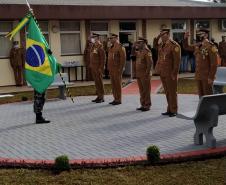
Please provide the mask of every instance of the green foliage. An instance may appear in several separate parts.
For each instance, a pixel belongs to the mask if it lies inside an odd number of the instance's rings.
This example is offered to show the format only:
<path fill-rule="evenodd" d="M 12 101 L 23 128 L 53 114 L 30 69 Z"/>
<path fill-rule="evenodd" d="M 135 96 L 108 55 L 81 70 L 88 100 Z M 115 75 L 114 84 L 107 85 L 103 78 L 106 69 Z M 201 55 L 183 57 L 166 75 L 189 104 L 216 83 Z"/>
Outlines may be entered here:
<path fill-rule="evenodd" d="M 21 99 L 23 101 L 27 101 L 28 99 L 28 97 L 24 96 L 22 96 Z"/>
<path fill-rule="evenodd" d="M 152 145 L 148 147 L 146 151 L 147 158 L 150 163 L 155 163 L 159 161 L 160 159 L 160 151 L 158 147 L 154 145 Z"/>
<path fill-rule="evenodd" d="M 55 159 L 54 170 L 57 172 L 65 171 L 70 170 L 70 167 L 69 160 L 68 156 L 64 155 L 60 156 L 59 156 Z"/>

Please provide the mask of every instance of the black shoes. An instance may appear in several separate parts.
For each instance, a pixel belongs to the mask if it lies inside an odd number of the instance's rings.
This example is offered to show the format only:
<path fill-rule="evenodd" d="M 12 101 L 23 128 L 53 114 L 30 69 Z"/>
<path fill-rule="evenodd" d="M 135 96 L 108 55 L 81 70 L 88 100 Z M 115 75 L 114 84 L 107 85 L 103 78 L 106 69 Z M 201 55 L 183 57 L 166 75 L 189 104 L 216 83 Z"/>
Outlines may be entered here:
<path fill-rule="evenodd" d="M 120 105 L 122 103 L 120 102 L 113 101 L 108 104 L 115 105 Z"/>
<path fill-rule="evenodd" d="M 49 122 L 51 121 L 47 120 L 41 116 L 42 117 L 36 117 L 36 124 L 40 124 L 51 123 Z"/>
<path fill-rule="evenodd" d="M 94 102 L 96 103 L 100 103 L 104 102 L 104 99 L 99 99 Z"/>
<path fill-rule="evenodd" d="M 42 113 L 36 113 L 36 124 L 41 124 L 50 123 L 50 121 L 45 119 L 44 117 L 43 119 Z"/>
<path fill-rule="evenodd" d="M 162 115 L 170 115 L 170 112 L 167 111 L 167 112 L 162 113 Z"/>
<path fill-rule="evenodd" d="M 115 105 L 120 105 L 121 103 L 122 102 L 117 102 L 115 101 L 110 104 Z"/>
<path fill-rule="evenodd" d="M 141 111 L 144 112 L 149 111 L 151 109 L 149 108 L 142 108 Z"/>
<path fill-rule="evenodd" d="M 151 109 L 149 108 L 142 107 L 138 108 L 135 110 L 139 110 L 143 112 L 148 111 Z"/>
<path fill-rule="evenodd" d="M 91 101 L 95 103 L 100 103 L 104 102 L 104 99 L 97 98 L 94 100 Z"/>
<path fill-rule="evenodd" d="M 98 99 L 99 98 L 97 98 L 91 101 L 95 103 Z"/>
<path fill-rule="evenodd" d="M 178 114 L 176 113 L 171 113 L 170 112 L 169 117 L 174 117 Z"/>
<path fill-rule="evenodd" d="M 178 114 L 176 113 L 172 113 L 167 111 L 167 112 L 162 113 L 162 115 L 165 115 L 170 117 L 174 117 Z"/>
<path fill-rule="evenodd" d="M 138 108 L 135 110 L 142 110 L 144 108 L 142 107 Z"/>

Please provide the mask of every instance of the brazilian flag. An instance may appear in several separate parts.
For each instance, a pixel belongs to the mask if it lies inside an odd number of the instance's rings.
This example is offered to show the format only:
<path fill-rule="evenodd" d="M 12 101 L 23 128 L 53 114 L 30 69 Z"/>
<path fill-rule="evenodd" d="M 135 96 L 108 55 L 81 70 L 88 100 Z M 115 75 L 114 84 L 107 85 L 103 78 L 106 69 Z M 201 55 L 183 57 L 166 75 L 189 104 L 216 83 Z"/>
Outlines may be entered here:
<path fill-rule="evenodd" d="M 57 65 L 55 57 L 53 56 L 48 44 L 45 38 L 41 32 L 39 26 L 38 26 L 36 21 L 31 13 L 29 13 L 19 24 L 14 30 L 7 35 L 10 39 L 21 29 L 26 25 L 27 25 L 28 30 L 28 34 L 26 40 L 26 52 L 25 73 L 25 77 L 26 79 L 37 92 L 42 93 L 46 90 L 53 81 L 56 73 L 57 73 Z"/>

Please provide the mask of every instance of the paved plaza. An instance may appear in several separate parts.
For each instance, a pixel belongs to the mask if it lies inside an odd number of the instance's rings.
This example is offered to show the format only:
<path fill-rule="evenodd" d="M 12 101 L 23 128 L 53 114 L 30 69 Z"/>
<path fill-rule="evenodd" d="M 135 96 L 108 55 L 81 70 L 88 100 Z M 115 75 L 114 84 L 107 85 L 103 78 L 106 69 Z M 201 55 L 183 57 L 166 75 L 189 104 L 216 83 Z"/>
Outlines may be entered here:
<path fill-rule="evenodd" d="M 55 100 L 47 101 L 45 107 L 44 116 L 52 121 L 50 124 L 44 124 L 40 125 L 34 124 L 34 119 L 33 106 L 32 102 L 26 102 L 0 105 L 0 158 L 33 159 L 48 159 L 52 160 L 56 157 L 63 154 L 68 155 L 70 159 L 86 159 L 127 157 L 145 155 L 146 148 L 150 145 L 155 145 L 159 146 L 162 154 L 170 154 L 183 151 L 190 151 L 204 149 L 205 145 L 199 146 L 193 145 L 193 136 L 195 129 L 193 122 L 176 118 L 169 118 L 160 114 L 166 110 L 166 103 L 165 96 L 153 94 L 151 111 L 145 112 L 135 111 L 139 104 L 139 95 L 127 95 L 123 96 L 123 104 L 118 106 L 114 106 L 107 104 L 112 100 L 112 96 L 105 96 L 105 102 L 101 104 L 91 103 L 91 100 L 95 97 L 76 97 L 74 105 L 69 99 L 65 100 Z M 185 112 L 195 110 L 198 103 L 198 97 L 194 95 L 179 95 L 179 112 Z M 219 126 L 214 129 L 214 134 L 217 139 L 217 146 L 226 146 L 226 133 L 225 116 L 221 116 L 219 120 Z"/>

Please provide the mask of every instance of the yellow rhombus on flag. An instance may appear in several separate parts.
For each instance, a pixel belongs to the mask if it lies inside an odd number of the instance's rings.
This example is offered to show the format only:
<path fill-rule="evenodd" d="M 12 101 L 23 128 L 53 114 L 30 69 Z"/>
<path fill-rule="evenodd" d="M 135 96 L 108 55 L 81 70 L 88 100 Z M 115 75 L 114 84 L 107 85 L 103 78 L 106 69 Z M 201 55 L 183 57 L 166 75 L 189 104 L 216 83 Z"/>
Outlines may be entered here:
<path fill-rule="evenodd" d="M 25 74 L 25 78 L 37 92 L 42 93 L 46 90 L 53 81 L 56 73 L 57 73 L 57 65 L 55 57 L 53 56 L 48 44 L 45 39 L 31 13 L 29 13 L 14 30 L 7 35 L 10 39 L 27 24 L 28 24 L 28 35 L 26 41 L 26 51 Z"/>

